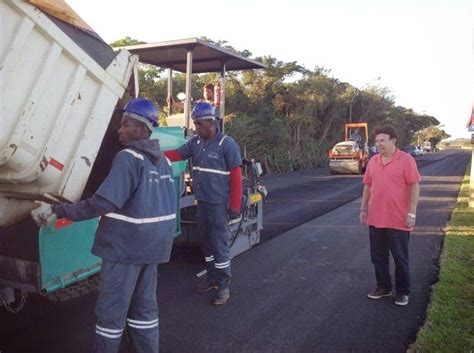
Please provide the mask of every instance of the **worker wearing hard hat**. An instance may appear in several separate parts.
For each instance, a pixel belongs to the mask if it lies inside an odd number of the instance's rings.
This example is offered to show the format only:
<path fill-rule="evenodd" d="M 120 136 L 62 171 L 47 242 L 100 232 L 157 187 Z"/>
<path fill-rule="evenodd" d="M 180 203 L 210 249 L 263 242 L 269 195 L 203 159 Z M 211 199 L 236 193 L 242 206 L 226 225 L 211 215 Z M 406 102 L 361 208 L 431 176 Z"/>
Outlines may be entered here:
<path fill-rule="evenodd" d="M 195 125 L 197 135 L 192 138 L 184 145 L 176 150 L 166 151 L 165 155 L 173 161 L 192 159 L 193 190 L 197 201 L 197 219 L 201 241 L 201 249 L 205 260 L 207 272 L 207 281 L 201 286 L 196 287 L 196 291 L 203 292 L 218 290 L 212 301 L 212 305 L 220 305 L 225 304 L 230 294 L 231 267 L 229 243 L 230 242 L 229 217 L 234 218 L 239 216 L 241 203 L 242 189 L 241 159 L 239 146 L 232 138 L 218 131 L 213 107 L 208 102 L 197 102 L 194 107 L 191 116 Z"/>
<path fill-rule="evenodd" d="M 92 253 L 102 258 L 99 291 L 95 312 L 97 317 L 92 350 L 95 353 L 114 353 L 118 351 L 126 323 L 134 352 L 159 352 L 159 334 L 157 292 L 157 264 L 169 261 L 174 233 L 176 213 L 176 194 L 173 182 L 171 163 L 161 152 L 158 140 L 149 139 L 150 135 L 157 123 L 157 109 L 151 101 L 139 98 L 130 101 L 124 108 L 120 128 L 118 132 L 120 142 L 126 147 L 115 156 L 110 172 L 100 186 L 93 197 L 73 204 L 50 205 L 43 203 L 39 208 L 32 211 L 33 218 L 41 227 L 55 218 L 65 218 L 75 221 L 79 221 L 102 216 L 97 229 Z"/>
<path fill-rule="evenodd" d="M 223 131 L 223 122 L 220 116 L 220 102 L 221 90 L 220 85 L 218 82 L 216 85 L 210 84 L 206 84 L 203 88 L 203 100 L 197 102 L 205 102 L 210 104 L 214 109 L 214 116 L 216 120 L 216 124 L 218 128 L 218 130 Z"/>

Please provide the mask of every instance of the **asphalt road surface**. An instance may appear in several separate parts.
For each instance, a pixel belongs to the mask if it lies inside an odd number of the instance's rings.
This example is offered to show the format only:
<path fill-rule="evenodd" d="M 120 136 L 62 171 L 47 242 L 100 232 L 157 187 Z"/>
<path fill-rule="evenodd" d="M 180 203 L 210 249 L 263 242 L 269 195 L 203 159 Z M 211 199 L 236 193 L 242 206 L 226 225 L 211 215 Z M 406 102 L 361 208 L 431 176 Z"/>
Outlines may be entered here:
<path fill-rule="evenodd" d="M 232 263 L 233 280 L 229 302 L 223 307 L 209 306 L 210 294 L 194 294 L 195 274 L 203 269 L 201 262 L 177 260 L 160 267 L 159 295 L 160 309 L 160 349 L 161 353 L 208 352 L 230 353 L 239 352 L 342 352 L 405 352 L 423 323 L 432 287 L 437 278 L 438 263 L 443 241 L 443 227 L 449 219 L 470 154 L 462 150 L 450 150 L 424 155 L 417 161 L 422 175 L 421 193 L 416 228 L 410 239 L 412 293 L 408 307 L 397 307 L 389 297 L 374 302 L 365 296 L 375 285 L 373 270 L 370 260 L 367 228 L 358 224 L 358 212 L 362 188 L 360 176 L 330 176 L 325 168 L 282 175 L 263 177 L 270 194 L 264 212 L 264 230 L 261 244 L 234 259 Z M 89 351 L 95 321 L 93 311 L 96 294 L 92 293 L 64 303 L 52 304 L 32 296 L 21 312 L 15 315 L 0 310 L 0 353 L 83 353 Z M 119 352 L 128 352 L 128 346 L 125 339 Z"/>

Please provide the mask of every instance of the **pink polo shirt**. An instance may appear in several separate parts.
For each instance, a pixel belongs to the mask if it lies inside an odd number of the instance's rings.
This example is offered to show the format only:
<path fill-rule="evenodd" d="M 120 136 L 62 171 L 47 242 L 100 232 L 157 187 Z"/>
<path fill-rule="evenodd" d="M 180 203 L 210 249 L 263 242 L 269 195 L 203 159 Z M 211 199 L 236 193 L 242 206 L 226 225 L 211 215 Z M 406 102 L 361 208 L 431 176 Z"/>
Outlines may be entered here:
<path fill-rule="evenodd" d="M 363 179 L 363 183 L 370 187 L 370 194 L 368 205 L 367 224 L 379 228 L 389 228 L 409 231 L 410 229 L 406 227 L 406 219 L 409 212 L 410 204 L 410 185 L 420 182 L 421 178 L 414 159 L 411 155 L 397 149 L 391 160 L 385 165 L 382 164 L 380 153 L 373 157 L 369 162 Z"/>

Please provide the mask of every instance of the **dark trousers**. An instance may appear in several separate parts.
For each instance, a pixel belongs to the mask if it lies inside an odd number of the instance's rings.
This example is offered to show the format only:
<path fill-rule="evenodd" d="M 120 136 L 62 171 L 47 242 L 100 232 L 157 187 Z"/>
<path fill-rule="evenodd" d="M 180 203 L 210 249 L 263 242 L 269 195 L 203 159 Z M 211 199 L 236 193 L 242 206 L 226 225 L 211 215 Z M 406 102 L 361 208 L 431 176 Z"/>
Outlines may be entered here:
<path fill-rule="evenodd" d="M 140 265 L 116 263 L 108 261 L 103 261 L 100 275 L 99 292 L 95 310 L 97 319 L 92 349 L 92 353 L 117 353 L 126 325 L 133 351 L 137 353 L 159 353 L 159 325 L 158 318 L 157 285 L 158 277 L 157 264 L 148 264 Z"/>
<path fill-rule="evenodd" d="M 390 252 L 395 262 L 395 288 L 398 294 L 410 294 L 409 252 L 408 248 L 410 233 L 406 231 L 388 228 L 378 228 L 371 226 L 369 228 L 370 241 L 371 259 L 374 266 L 377 285 L 392 290 L 392 285 L 390 273 Z"/>
<path fill-rule="evenodd" d="M 199 201 L 197 208 L 197 218 L 200 236 L 201 248 L 206 263 L 207 277 L 209 282 L 214 282 L 218 283 L 219 289 L 229 289 L 231 277 L 230 256 L 230 232 L 228 224 L 228 219 L 227 206 L 224 204 L 213 204 Z"/>

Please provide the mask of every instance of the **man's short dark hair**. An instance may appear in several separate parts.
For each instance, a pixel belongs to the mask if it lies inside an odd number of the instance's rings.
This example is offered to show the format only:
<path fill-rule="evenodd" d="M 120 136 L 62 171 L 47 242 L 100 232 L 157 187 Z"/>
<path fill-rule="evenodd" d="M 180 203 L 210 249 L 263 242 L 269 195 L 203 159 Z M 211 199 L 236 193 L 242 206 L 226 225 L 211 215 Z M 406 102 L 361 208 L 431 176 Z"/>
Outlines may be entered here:
<path fill-rule="evenodd" d="M 374 131 L 373 135 L 375 136 L 379 134 L 385 134 L 389 135 L 390 139 L 396 139 L 398 142 L 398 139 L 396 131 L 394 127 L 389 125 L 385 125 L 387 126 L 377 127 L 374 130 Z"/>
<path fill-rule="evenodd" d="M 205 89 L 209 89 L 214 90 L 214 85 L 212 84 L 206 84 L 204 87 Z"/>

